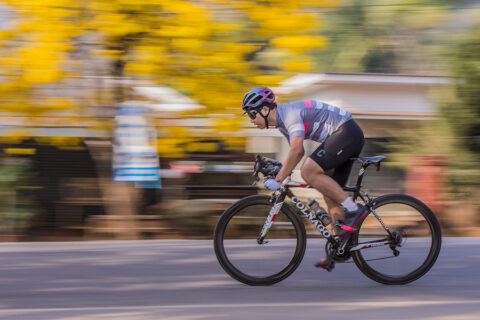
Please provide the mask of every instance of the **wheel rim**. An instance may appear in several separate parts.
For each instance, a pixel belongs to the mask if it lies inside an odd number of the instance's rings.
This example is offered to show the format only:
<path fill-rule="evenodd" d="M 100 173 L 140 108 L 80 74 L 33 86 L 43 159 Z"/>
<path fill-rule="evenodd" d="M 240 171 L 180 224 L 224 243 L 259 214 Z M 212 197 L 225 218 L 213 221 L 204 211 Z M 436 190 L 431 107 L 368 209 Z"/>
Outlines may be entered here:
<path fill-rule="evenodd" d="M 392 200 L 384 203 L 373 209 L 390 230 L 392 237 L 384 229 L 379 221 L 373 214 L 369 214 L 362 223 L 355 242 L 360 244 L 385 238 L 391 239 L 392 245 L 385 245 L 361 250 L 356 253 L 357 258 L 367 273 L 385 281 L 409 281 L 417 278 L 427 271 L 431 264 L 432 254 L 435 249 L 435 238 L 432 224 L 424 215 L 419 207 L 414 204 L 405 202 Z M 402 245 L 397 245 L 400 240 Z"/>
<path fill-rule="evenodd" d="M 279 212 L 265 239 L 265 244 L 258 244 L 257 239 L 272 206 L 271 204 L 262 204 L 254 203 L 243 207 L 236 211 L 236 213 L 229 218 L 223 231 L 222 242 L 222 247 L 228 268 L 232 270 L 237 276 L 254 281 L 264 279 L 272 279 L 283 276 L 291 271 L 292 264 L 298 259 L 301 248 L 298 231 L 295 227 L 292 220 L 283 210 Z"/>

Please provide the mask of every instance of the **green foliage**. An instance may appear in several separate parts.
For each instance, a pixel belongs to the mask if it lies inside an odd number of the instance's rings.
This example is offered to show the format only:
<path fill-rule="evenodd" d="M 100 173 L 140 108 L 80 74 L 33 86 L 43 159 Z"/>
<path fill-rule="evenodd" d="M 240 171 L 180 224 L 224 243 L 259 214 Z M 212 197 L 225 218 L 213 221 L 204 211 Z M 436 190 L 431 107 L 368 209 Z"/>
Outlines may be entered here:
<path fill-rule="evenodd" d="M 407 169 L 419 156 L 428 156 L 435 155 L 437 159 L 448 163 L 453 160 L 451 156 L 456 151 L 456 140 L 452 137 L 453 133 L 446 120 L 442 118 L 441 119 L 420 121 L 415 124 L 409 124 L 408 128 L 404 128 L 391 133 L 392 137 L 385 146 L 389 152 L 388 156 L 389 160 L 386 165 L 401 169 Z"/>
<path fill-rule="evenodd" d="M 471 33 L 458 43 L 449 55 L 452 71 L 454 84 L 451 89 L 455 92 L 453 99 L 443 91 L 439 105 L 441 119 L 422 123 L 418 128 L 410 128 L 395 134 L 399 137 L 394 143 L 388 144 L 392 151 L 390 157 L 394 160 L 393 164 L 400 167 L 406 167 L 412 157 L 420 155 L 434 155 L 444 160 L 448 166 L 450 178 L 449 188 L 452 195 L 456 197 L 467 197 L 480 205 L 480 193 L 479 189 L 480 183 L 480 131 L 480 28 L 476 28 Z"/>
<path fill-rule="evenodd" d="M 456 99 L 441 104 L 441 111 L 452 130 L 455 137 L 456 148 L 452 154 L 451 171 L 452 189 L 456 192 L 466 194 L 478 200 L 480 193 L 478 190 L 480 185 L 480 130 L 480 25 L 466 36 L 455 48 L 451 55 L 452 67 L 453 74 L 456 80 L 455 85 Z"/>
<path fill-rule="evenodd" d="M 455 76 L 458 80 L 456 86 L 457 101 L 443 104 L 441 109 L 443 114 L 448 120 L 450 124 L 455 130 L 457 136 L 462 139 L 462 144 L 480 160 L 480 27 L 477 27 L 471 34 L 457 46 L 453 54 L 453 71 Z"/>
<path fill-rule="evenodd" d="M 29 220 L 33 214 L 32 201 L 29 195 L 32 188 L 31 176 L 29 173 L 30 164 L 28 159 L 20 158 L 3 158 L 0 165 L 0 233 L 4 233 L 11 234 L 20 233 L 29 226 Z"/>
<path fill-rule="evenodd" d="M 324 50 L 316 52 L 318 69 L 328 72 L 356 72 L 409 73 L 428 72 L 434 69 L 433 63 L 429 56 L 431 52 L 424 47 L 426 42 L 430 41 L 430 33 L 449 18 L 450 9 L 454 1 L 413 1 L 377 0 L 373 1 L 351 0 L 346 0 L 337 8 L 331 11 L 326 17 L 326 27 L 318 32 L 330 39 L 330 45 Z"/>

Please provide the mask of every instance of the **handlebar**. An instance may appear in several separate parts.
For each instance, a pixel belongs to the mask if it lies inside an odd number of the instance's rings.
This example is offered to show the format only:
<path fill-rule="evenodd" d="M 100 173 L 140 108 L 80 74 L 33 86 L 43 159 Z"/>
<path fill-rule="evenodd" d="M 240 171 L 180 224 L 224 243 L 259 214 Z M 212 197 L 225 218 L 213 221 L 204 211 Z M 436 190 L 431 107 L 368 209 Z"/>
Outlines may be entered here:
<path fill-rule="evenodd" d="M 258 174 L 261 173 L 266 177 L 266 176 L 270 176 L 275 177 L 278 173 L 282 167 L 282 166 L 281 162 L 263 157 L 257 153 L 254 168 L 254 172 L 252 176 L 256 179 L 254 183 L 258 182 L 259 180 Z"/>

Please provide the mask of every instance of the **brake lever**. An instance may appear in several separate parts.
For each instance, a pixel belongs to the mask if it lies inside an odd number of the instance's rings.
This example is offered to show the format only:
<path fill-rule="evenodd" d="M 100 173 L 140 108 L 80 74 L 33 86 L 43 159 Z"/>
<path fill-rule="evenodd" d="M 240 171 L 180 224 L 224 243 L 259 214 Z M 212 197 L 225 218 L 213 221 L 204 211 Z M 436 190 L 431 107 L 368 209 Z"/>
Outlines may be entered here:
<path fill-rule="evenodd" d="M 254 178 L 254 182 L 251 184 L 254 185 L 261 179 L 258 176 L 258 175 L 260 171 L 260 164 L 262 160 L 262 158 L 258 153 L 256 156 L 256 160 L 254 166 L 254 171 L 252 175 Z"/>
<path fill-rule="evenodd" d="M 253 181 L 252 185 L 256 185 L 260 179 L 258 176 L 258 173 L 255 177 L 254 181 Z"/>
<path fill-rule="evenodd" d="M 261 155 L 257 154 L 256 156 L 256 160 L 254 166 L 254 171 L 252 175 L 255 179 L 253 183 L 254 186 L 260 179 L 258 176 L 260 172 L 261 173 L 267 178 L 269 176 L 276 176 L 282 167 L 282 166 L 281 162 L 274 160 L 263 158 Z M 268 169 L 270 168 L 269 167 L 273 166 L 273 168 Z"/>

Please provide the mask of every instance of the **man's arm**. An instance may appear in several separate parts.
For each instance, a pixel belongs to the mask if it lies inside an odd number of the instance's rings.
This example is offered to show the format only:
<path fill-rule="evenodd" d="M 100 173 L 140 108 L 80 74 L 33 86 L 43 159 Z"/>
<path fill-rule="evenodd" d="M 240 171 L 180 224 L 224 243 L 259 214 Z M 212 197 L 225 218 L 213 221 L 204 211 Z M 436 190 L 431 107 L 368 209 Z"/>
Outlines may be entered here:
<path fill-rule="evenodd" d="M 304 150 L 303 145 L 304 138 L 300 137 L 293 137 L 290 141 L 290 149 L 288 153 L 287 157 L 283 163 L 282 169 L 279 172 L 276 177 L 276 181 L 282 181 L 287 178 L 287 177 L 292 171 L 302 158 L 304 154 Z"/>

